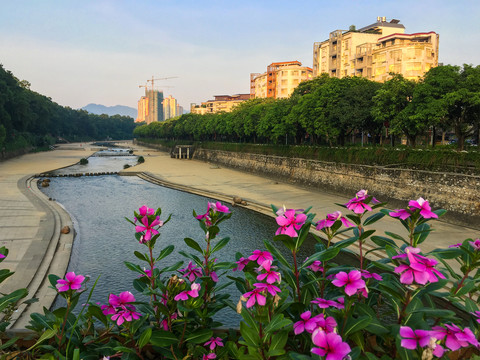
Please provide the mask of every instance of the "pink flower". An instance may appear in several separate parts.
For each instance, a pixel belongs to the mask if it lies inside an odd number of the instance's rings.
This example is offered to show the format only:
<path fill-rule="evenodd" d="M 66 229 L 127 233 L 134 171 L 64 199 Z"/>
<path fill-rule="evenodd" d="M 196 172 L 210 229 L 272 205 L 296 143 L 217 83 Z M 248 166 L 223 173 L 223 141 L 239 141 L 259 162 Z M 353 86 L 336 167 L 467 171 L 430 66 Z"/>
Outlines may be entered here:
<path fill-rule="evenodd" d="M 317 322 L 317 329 L 321 329 L 327 333 L 334 332 L 335 328 L 337 325 L 337 323 L 334 318 L 330 316 L 326 318 L 325 317 L 323 313 L 315 317 Z"/>
<path fill-rule="evenodd" d="M 271 260 L 265 260 L 261 265 L 259 269 L 260 270 L 264 270 L 265 272 L 257 276 L 257 280 L 261 281 L 265 279 L 265 277 L 268 284 L 272 284 L 276 282 L 280 282 L 280 273 L 273 270 L 273 268 L 277 268 L 271 266 L 272 262 Z"/>
<path fill-rule="evenodd" d="M 209 203 L 210 207 L 214 212 L 229 213 L 230 213 L 230 211 L 228 207 L 224 205 L 223 205 L 218 201 L 215 203 Z"/>
<path fill-rule="evenodd" d="M 454 244 L 447 246 L 450 248 L 460 248 L 462 245 L 462 243 L 456 243 L 458 244 Z"/>
<path fill-rule="evenodd" d="M 130 304 L 136 300 L 134 296 L 130 291 L 126 291 L 119 294 L 118 296 L 113 294 L 109 294 L 109 305 L 105 305 L 101 306 L 102 311 L 104 315 L 112 315 L 111 320 L 116 322 L 120 326 L 123 322 L 127 321 L 131 321 L 134 319 L 140 319 L 141 314 L 135 311 L 135 306 Z"/>
<path fill-rule="evenodd" d="M 469 243 L 473 248 L 475 251 L 479 251 L 480 249 L 480 239 L 476 239 L 472 242 L 473 241 L 469 241 Z"/>
<path fill-rule="evenodd" d="M 203 345 L 205 346 L 209 345 L 210 350 L 214 350 L 216 346 L 222 347 L 224 346 L 221 338 L 219 337 L 210 337 L 212 338 Z"/>
<path fill-rule="evenodd" d="M 248 300 L 246 304 L 247 308 L 249 308 L 258 303 L 258 305 L 263 306 L 266 304 L 266 297 L 262 294 L 263 290 L 260 288 L 256 288 L 251 291 L 244 294 L 243 293 L 243 297 L 247 298 Z"/>
<path fill-rule="evenodd" d="M 321 266 L 321 262 L 320 260 L 316 260 L 310 265 L 306 267 L 308 268 L 314 272 L 319 272 L 319 271 L 323 272 L 324 270 L 325 269 Z"/>
<path fill-rule="evenodd" d="M 402 220 L 404 220 L 411 216 L 411 212 L 405 209 L 396 209 L 388 214 L 392 217 L 397 217 L 401 219 Z"/>
<path fill-rule="evenodd" d="M 361 279 L 361 275 L 360 271 L 356 270 L 351 270 L 348 274 L 342 271 L 335 275 L 335 280 L 332 281 L 332 284 L 338 287 L 342 287 L 345 286 L 345 293 L 350 296 L 354 295 L 358 289 L 361 289 L 365 287 L 365 281 Z"/>
<path fill-rule="evenodd" d="M 195 266 L 192 262 L 191 260 L 185 269 L 179 269 L 179 272 L 183 273 L 184 276 L 191 282 L 193 282 L 197 277 L 201 277 L 203 274 L 201 269 L 196 267 Z"/>
<path fill-rule="evenodd" d="M 280 226 L 276 232 L 276 235 L 285 234 L 291 237 L 298 237 L 296 230 L 300 230 L 307 218 L 306 214 L 300 213 L 301 214 L 296 214 L 294 209 L 285 210 L 283 214 L 279 215 L 276 219 L 277 224 Z"/>
<path fill-rule="evenodd" d="M 3 259 L 7 257 L 3 254 L 1 253 L 0 253 L 0 259 Z"/>
<path fill-rule="evenodd" d="M 340 310 L 345 308 L 345 301 L 343 297 L 339 297 L 341 298 L 338 298 L 336 303 L 334 304 L 332 304 L 332 306 L 338 309 L 340 309 Z"/>
<path fill-rule="evenodd" d="M 356 197 L 349 200 L 350 201 L 344 205 L 350 210 L 357 214 L 361 214 L 366 211 L 372 211 L 372 208 L 365 202 L 367 199 L 367 191 L 365 190 L 359 190 L 361 191 L 357 192 Z"/>
<path fill-rule="evenodd" d="M 417 343 L 420 347 L 424 347 L 430 344 L 431 332 L 426 330 L 413 330 L 409 327 L 405 326 L 401 326 L 399 333 L 402 338 L 401 342 L 401 346 L 407 349 L 413 350 L 417 348 Z"/>
<path fill-rule="evenodd" d="M 139 208 L 139 215 L 144 216 L 154 215 L 155 211 L 153 208 L 149 208 L 145 205 Z"/>
<path fill-rule="evenodd" d="M 268 261 L 273 261 L 273 257 L 270 252 L 266 251 L 254 250 L 251 256 L 248 257 L 248 260 L 253 261 L 257 260 L 258 265 L 260 265 L 265 261 L 270 260 Z"/>
<path fill-rule="evenodd" d="M 267 292 L 274 296 L 279 292 L 281 292 L 280 288 L 274 285 L 262 283 L 254 283 L 253 285 L 259 290 L 263 292 Z"/>
<path fill-rule="evenodd" d="M 163 226 L 163 221 L 160 221 L 160 219 L 158 215 L 155 220 L 150 224 L 147 216 L 144 216 L 141 220 L 143 226 L 138 224 L 135 228 L 135 229 L 137 233 L 144 232 L 145 230 L 145 233 L 140 241 L 140 243 L 145 243 L 151 240 L 152 234 L 154 235 L 159 233 L 154 227 L 158 225 L 159 227 Z"/>
<path fill-rule="evenodd" d="M 214 353 L 208 353 L 210 354 L 205 354 L 202 356 L 202 360 L 207 360 L 216 359 L 216 354 Z"/>
<path fill-rule="evenodd" d="M 212 221 L 210 215 L 210 209 L 211 203 L 209 202 L 207 206 L 207 210 L 205 214 L 195 216 L 195 217 L 197 220 L 201 220 L 205 219 L 205 224 L 206 226 L 210 226 L 212 225 Z"/>
<path fill-rule="evenodd" d="M 316 228 L 317 230 L 321 230 L 326 227 L 329 228 L 333 226 L 336 221 L 340 220 L 345 227 L 349 227 L 356 226 L 350 222 L 344 217 L 342 217 L 342 213 L 339 211 L 335 211 L 334 213 L 328 214 L 327 215 L 326 219 L 323 219 L 318 222 L 317 221 Z"/>
<path fill-rule="evenodd" d="M 367 279 L 372 278 L 378 281 L 381 281 L 382 279 L 381 275 L 380 275 L 376 273 L 370 273 L 369 271 L 365 270 L 361 270 L 361 274 L 363 278 Z"/>
<path fill-rule="evenodd" d="M 432 218 L 438 218 L 438 215 L 437 215 L 431 211 L 431 207 L 429 205 L 428 201 L 427 201 L 420 197 L 420 198 L 415 201 L 410 199 L 409 204 L 410 209 L 414 208 L 415 209 L 419 209 L 420 211 L 420 215 L 424 217 L 425 219 Z"/>
<path fill-rule="evenodd" d="M 319 308 L 323 309 L 331 307 L 336 305 L 336 302 L 332 300 L 328 300 L 321 298 L 317 298 L 313 300 L 310 303 L 317 304 Z"/>
<path fill-rule="evenodd" d="M 327 333 L 320 328 L 313 333 L 312 338 L 314 345 L 318 346 L 311 349 L 311 352 L 317 355 L 321 356 L 325 356 L 325 360 L 343 360 L 351 351 L 351 347 L 345 342 L 343 342 L 341 336 L 335 333 Z"/>
<path fill-rule="evenodd" d="M 311 313 L 310 311 L 306 311 L 300 315 L 301 320 L 295 323 L 293 327 L 295 335 L 297 335 L 304 332 L 305 330 L 310 333 L 313 333 L 317 326 L 317 321 L 316 317 L 311 318 Z"/>
<path fill-rule="evenodd" d="M 444 324 L 445 328 L 438 326 L 434 326 L 431 332 L 431 336 L 439 340 L 443 340 L 445 337 L 445 346 L 449 348 L 450 350 L 455 351 L 463 347 L 468 347 L 470 344 L 474 346 L 478 346 L 478 342 L 475 336 L 472 331 L 468 327 L 463 330 L 454 324 Z"/>
<path fill-rule="evenodd" d="M 473 315 L 478 319 L 474 319 L 479 323 L 480 323 L 480 311 L 474 311 L 476 312 L 471 312 L 472 316 Z"/>
<path fill-rule="evenodd" d="M 394 272 L 401 274 L 400 278 L 400 282 L 404 284 L 412 284 L 414 280 L 418 284 L 424 285 L 428 282 L 438 282 L 438 278 L 445 279 L 445 276 L 433 267 L 438 263 L 436 260 L 427 258 L 421 255 L 418 255 L 419 249 L 408 247 L 405 249 L 406 253 L 392 257 L 392 259 L 403 258 L 407 257 L 409 263 L 403 263 L 394 269 Z"/>
<path fill-rule="evenodd" d="M 66 274 L 65 279 L 61 279 L 57 280 L 57 284 L 56 287 L 59 293 L 60 292 L 64 292 L 70 290 L 79 290 L 85 278 L 85 277 L 81 275 L 77 275 L 76 276 L 74 272 L 70 272 Z"/>
<path fill-rule="evenodd" d="M 116 321 L 117 325 L 120 326 L 123 322 L 127 321 L 127 322 L 131 321 L 135 319 L 139 319 L 141 315 L 141 314 L 130 309 L 123 309 L 125 310 L 121 310 L 115 314 L 111 317 L 112 321 Z"/>
<path fill-rule="evenodd" d="M 232 270 L 235 271 L 239 271 L 243 270 L 245 266 L 249 263 L 250 260 L 248 258 L 246 259 L 242 257 L 235 263 L 237 263 L 237 267 Z"/>
<path fill-rule="evenodd" d="M 182 301 L 188 300 L 188 297 L 195 298 L 199 296 L 199 290 L 201 289 L 201 285 L 196 283 L 192 283 L 194 284 L 191 284 L 191 290 L 188 291 L 184 291 L 180 293 L 176 296 L 174 298 L 175 301 L 184 300 Z"/>

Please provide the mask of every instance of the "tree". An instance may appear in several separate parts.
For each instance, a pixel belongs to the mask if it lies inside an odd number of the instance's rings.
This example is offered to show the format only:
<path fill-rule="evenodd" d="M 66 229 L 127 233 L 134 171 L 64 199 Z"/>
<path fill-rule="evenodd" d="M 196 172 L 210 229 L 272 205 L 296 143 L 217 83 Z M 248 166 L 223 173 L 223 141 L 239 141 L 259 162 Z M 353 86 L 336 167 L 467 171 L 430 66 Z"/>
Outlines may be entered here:
<path fill-rule="evenodd" d="M 463 150 L 466 138 L 472 135 L 479 124 L 480 118 L 480 66 L 463 65 L 463 69 L 458 66 L 447 65 L 433 68 L 425 75 L 424 79 L 418 86 L 414 94 L 414 98 L 413 102 L 415 106 L 416 112 L 414 116 L 417 120 L 424 119 L 433 125 L 440 125 L 445 129 L 453 129 L 457 138 L 457 142 L 458 150 Z"/>
<path fill-rule="evenodd" d="M 392 78 L 381 85 L 373 99 L 372 115 L 377 122 L 388 123 L 390 129 L 392 134 L 404 134 L 407 138 L 411 146 L 415 146 L 417 136 L 425 131 L 426 125 L 424 121 L 417 117 L 413 116 L 413 108 L 411 104 L 416 83 L 415 81 L 406 79 L 400 74 L 394 74 Z"/>

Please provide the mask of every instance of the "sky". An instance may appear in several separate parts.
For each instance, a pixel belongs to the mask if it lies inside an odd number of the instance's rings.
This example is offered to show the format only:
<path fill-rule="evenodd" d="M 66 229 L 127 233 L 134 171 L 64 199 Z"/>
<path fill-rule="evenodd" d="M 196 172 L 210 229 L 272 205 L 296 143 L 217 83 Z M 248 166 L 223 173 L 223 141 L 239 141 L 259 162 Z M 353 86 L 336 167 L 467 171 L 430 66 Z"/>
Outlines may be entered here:
<path fill-rule="evenodd" d="M 172 94 L 187 111 L 192 103 L 202 103 L 215 95 L 248 93 L 250 74 L 265 72 L 267 65 L 274 62 L 297 60 L 312 68 L 313 59 L 313 43 L 326 40 L 330 32 L 338 29 L 345 30 L 351 25 L 361 28 L 376 22 L 377 16 L 400 20 L 407 33 L 435 31 L 440 35 L 439 62 L 452 65 L 480 64 L 480 0 L 312 0 L 308 1 L 260 0 L 223 1 L 181 0 L 0 0 L 0 64 L 21 80 L 29 81 L 33 90 L 51 98 L 61 105 L 76 109 L 92 103 L 109 106 L 124 105 L 136 108 L 137 102 L 145 90 L 138 86 L 147 84 L 147 79 L 174 77 L 170 79 L 155 81 L 155 88 L 164 91 L 165 97 Z"/>

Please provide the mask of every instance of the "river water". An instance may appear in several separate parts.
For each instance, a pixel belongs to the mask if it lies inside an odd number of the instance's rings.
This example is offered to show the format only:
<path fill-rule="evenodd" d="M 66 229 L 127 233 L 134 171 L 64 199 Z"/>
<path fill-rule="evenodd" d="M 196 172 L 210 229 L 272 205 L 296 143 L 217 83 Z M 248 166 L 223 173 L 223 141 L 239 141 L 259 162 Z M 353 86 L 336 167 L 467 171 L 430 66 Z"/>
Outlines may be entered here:
<path fill-rule="evenodd" d="M 133 254 L 134 251 L 147 252 L 147 247 L 136 242 L 134 226 L 124 219 L 133 219 L 133 211 L 144 205 L 153 208 L 161 207 L 163 221 L 172 213 L 171 221 L 161 228 L 161 235 L 156 244 L 156 253 L 172 243 L 176 250 L 156 267 L 163 268 L 184 259 L 186 265 L 188 261 L 178 251 L 195 252 L 182 241 L 186 237 L 194 238 L 203 248 L 205 244 L 204 235 L 192 213 L 193 208 L 199 215 L 205 213 L 208 201 L 216 200 L 156 185 L 133 176 L 124 176 L 110 175 L 91 177 L 57 177 L 51 178 L 50 186 L 42 189 L 45 194 L 59 203 L 70 213 L 77 234 L 73 245 L 68 271 L 73 271 L 78 274 L 91 276 L 90 286 L 100 276 L 92 301 L 105 304 L 110 293 L 116 294 L 127 290 L 135 293 L 131 282 L 139 275 L 125 268 L 124 260 L 144 266 Z M 235 207 L 231 218 L 221 224 L 221 231 L 217 238 L 230 237 L 230 243 L 216 254 L 220 261 L 235 261 L 235 253 L 239 252 L 246 256 L 256 249 L 264 249 L 263 240 L 272 238 L 277 228 L 276 222 L 273 218 L 242 208 Z M 122 169 L 127 158 L 117 158 L 97 157 L 93 163 L 89 157 L 90 172 L 99 171 L 97 167 L 104 163 L 108 163 L 109 171 L 118 171 L 113 164 Z M 234 285 L 225 290 L 232 295 L 231 300 L 236 303 L 240 295 Z M 299 257 L 304 259 L 313 248 L 314 243 L 304 245 L 304 252 Z M 229 325 L 234 325 L 227 319 L 232 315 L 230 311 L 228 316 L 222 320 Z M 283 249 L 283 244 L 276 244 L 278 248 Z M 61 173 L 69 172 L 66 167 Z"/>

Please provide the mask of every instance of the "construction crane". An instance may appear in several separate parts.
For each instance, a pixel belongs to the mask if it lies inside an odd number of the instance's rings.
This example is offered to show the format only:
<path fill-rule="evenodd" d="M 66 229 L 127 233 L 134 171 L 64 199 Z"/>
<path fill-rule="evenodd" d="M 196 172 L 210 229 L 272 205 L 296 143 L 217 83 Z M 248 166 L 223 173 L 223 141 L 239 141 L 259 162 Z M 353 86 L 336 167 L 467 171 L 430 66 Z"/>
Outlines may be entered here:
<path fill-rule="evenodd" d="M 147 82 L 151 82 L 152 90 L 154 90 L 154 82 L 160 80 L 166 80 L 176 78 L 178 78 L 178 76 L 169 77 L 161 78 L 154 78 L 152 75 L 152 79 L 147 80 Z"/>

